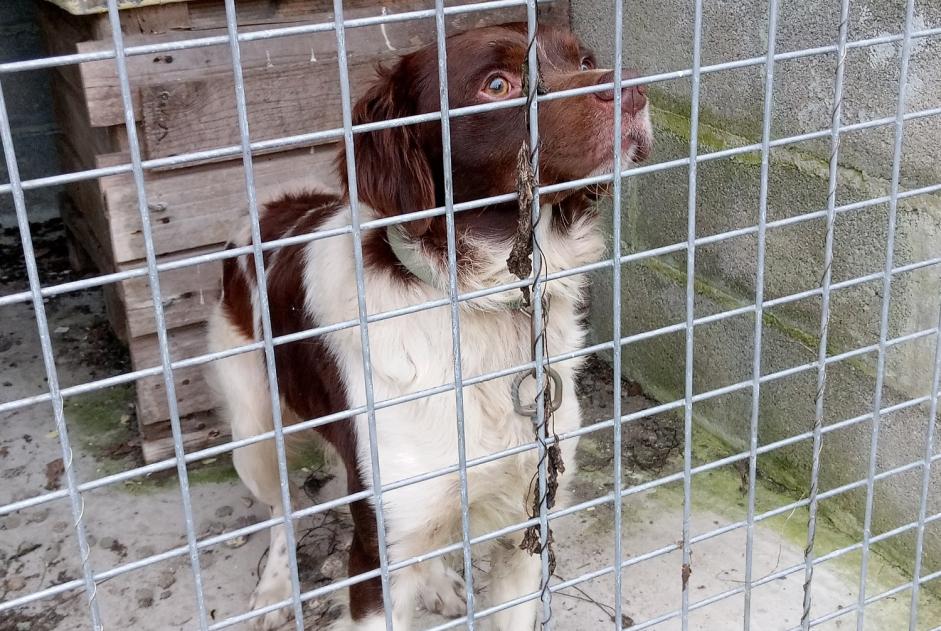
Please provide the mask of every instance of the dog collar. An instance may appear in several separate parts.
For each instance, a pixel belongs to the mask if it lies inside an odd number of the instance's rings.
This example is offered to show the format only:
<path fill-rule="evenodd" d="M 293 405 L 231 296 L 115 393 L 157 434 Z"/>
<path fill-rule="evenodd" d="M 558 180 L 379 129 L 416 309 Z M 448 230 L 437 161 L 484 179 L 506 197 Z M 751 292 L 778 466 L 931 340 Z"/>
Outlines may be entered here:
<path fill-rule="evenodd" d="M 407 269 L 410 273 L 423 282 L 445 293 L 450 292 L 446 283 L 443 287 L 437 277 L 436 272 L 429 261 L 414 244 L 407 239 L 403 229 L 393 224 L 386 229 L 387 240 L 394 255 L 401 265 Z M 501 303 L 493 310 L 505 310 L 509 311 L 522 309 L 524 305 L 522 297 L 509 302 Z"/>
<path fill-rule="evenodd" d="M 446 291 L 447 287 L 442 288 L 436 278 L 435 271 L 426 257 L 422 255 L 419 249 L 406 239 L 404 232 L 399 226 L 389 226 L 386 231 L 387 239 L 392 251 L 399 263 L 418 279 L 439 290 Z"/>

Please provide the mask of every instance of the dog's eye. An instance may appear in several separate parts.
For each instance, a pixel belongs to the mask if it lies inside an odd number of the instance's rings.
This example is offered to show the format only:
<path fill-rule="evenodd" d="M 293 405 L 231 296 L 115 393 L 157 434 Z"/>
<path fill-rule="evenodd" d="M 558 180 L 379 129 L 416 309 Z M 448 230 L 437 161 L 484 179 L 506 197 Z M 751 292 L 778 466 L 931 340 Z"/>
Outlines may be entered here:
<path fill-rule="evenodd" d="M 500 75 L 494 75 L 487 79 L 485 86 L 485 90 L 490 96 L 497 97 L 501 97 L 507 95 L 510 91 L 511 86 L 509 81 L 504 77 Z"/>
<path fill-rule="evenodd" d="M 581 62 L 581 70 L 584 71 L 591 70 L 595 68 L 595 64 L 593 60 L 589 57 L 584 57 Z"/>

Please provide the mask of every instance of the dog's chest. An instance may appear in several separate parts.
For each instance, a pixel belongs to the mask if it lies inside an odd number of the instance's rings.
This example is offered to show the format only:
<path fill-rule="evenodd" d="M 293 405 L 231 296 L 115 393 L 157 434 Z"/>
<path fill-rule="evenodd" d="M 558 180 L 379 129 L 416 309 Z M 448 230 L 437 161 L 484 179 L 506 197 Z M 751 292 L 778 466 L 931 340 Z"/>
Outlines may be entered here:
<path fill-rule="evenodd" d="M 372 400 L 378 406 L 375 416 L 381 478 L 386 484 L 452 466 L 458 462 L 459 422 L 463 429 L 466 455 L 469 461 L 534 441 L 533 420 L 515 412 L 512 391 L 513 375 L 491 379 L 485 376 L 531 361 L 530 319 L 518 311 L 462 311 L 459 325 L 462 381 L 461 400 L 452 386 L 455 382 L 454 343 L 450 307 L 441 307 L 374 323 L 369 326 Z M 330 335 L 330 346 L 339 363 L 351 402 L 355 406 L 367 404 L 361 337 L 356 328 Z M 534 450 L 523 455 L 469 468 L 467 477 L 476 489 L 502 489 L 528 483 L 536 460 Z M 562 304 L 554 306 L 547 335 L 552 355 L 572 351 L 581 344 L 582 332 L 571 307 Z M 356 426 L 360 467 L 364 474 L 372 470 L 369 443 L 368 415 L 361 415 Z M 578 427 L 577 413 L 556 418 L 558 433 Z M 569 397 L 573 397 L 572 365 L 558 366 Z M 535 396 L 532 379 L 527 379 L 521 386 L 522 398 Z M 512 493 L 519 494 L 525 491 L 513 488 Z"/>
<path fill-rule="evenodd" d="M 512 391 L 513 376 L 479 379 L 483 376 L 528 362 L 531 352 L 528 316 L 507 312 L 462 313 L 460 328 L 462 380 L 471 384 L 463 386 L 460 403 L 454 389 L 438 390 L 454 382 L 453 342 L 449 308 L 444 308 L 370 326 L 373 399 L 382 407 L 375 414 L 380 473 L 383 486 L 448 468 L 459 463 L 459 431 L 463 431 L 465 458 L 473 464 L 466 473 L 474 520 L 480 528 L 493 528 L 523 517 L 529 486 L 536 469 L 536 449 L 477 465 L 475 461 L 534 441 L 533 419 L 515 412 Z M 460 489 L 458 475 L 450 474 L 387 494 L 385 502 L 397 514 L 410 514 L 417 506 L 440 506 L 442 515 L 454 516 Z M 579 426 L 578 406 L 574 404 L 573 365 L 558 366 L 569 401 L 555 417 L 555 430 L 561 434 Z M 575 348 L 580 339 L 559 324 L 564 314 L 558 311 L 550 322 L 550 353 L 557 354 Z M 368 481 L 373 470 L 369 446 L 369 418 L 363 414 L 358 420 L 359 464 Z M 347 376 L 354 380 L 364 378 L 357 354 L 362 348 L 350 339 Z M 533 379 L 526 379 L 521 386 L 521 399 L 532 401 L 535 393 Z M 385 408 L 383 402 L 430 391 L 436 393 Z M 569 325 L 579 331 L 573 315 Z"/>
<path fill-rule="evenodd" d="M 459 462 L 459 434 L 464 436 L 464 453 L 471 464 L 466 473 L 473 510 L 487 521 L 481 527 L 495 526 L 523 516 L 538 454 L 535 448 L 483 463 L 489 456 L 534 442 L 533 420 L 514 411 L 511 389 L 514 375 L 493 378 L 489 375 L 532 361 L 531 319 L 517 309 L 460 309 L 459 332 L 461 396 L 455 391 L 454 332 L 450 304 L 371 322 L 368 326 L 370 369 L 365 369 L 363 339 L 358 326 L 325 335 L 328 348 L 337 365 L 349 403 L 356 408 L 373 402 L 375 426 L 367 413 L 356 417 L 357 458 L 362 481 L 371 487 L 374 470 L 370 436 L 375 435 L 380 479 L 383 487 L 420 476 L 428 479 L 382 494 L 391 517 L 408 520 L 437 506 L 436 514 L 453 517 L 461 493 L 458 474 L 428 476 L 434 472 L 453 470 Z M 323 325 L 358 319 L 355 273 L 343 240 L 309 250 L 306 306 L 313 320 Z M 550 357 L 580 349 L 585 332 L 575 311 L 580 292 L 574 283 L 570 290 L 552 298 L 546 337 Z M 367 313 L 380 314 L 441 298 L 440 292 L 394 283 L 384 274 L 367 271 L 365 279 Z M 573 376 L 579 364 L 577 360 L 554 365 L 563 380 L 564 403 L 553 419 L 555 432 L 561 434 L 576 429 L 580 423 Z M 534 399 L 533 379 L 523 382 L 522 398 Z M 568 441 L 562 446 L 574 448 L 575 441 Z"/>

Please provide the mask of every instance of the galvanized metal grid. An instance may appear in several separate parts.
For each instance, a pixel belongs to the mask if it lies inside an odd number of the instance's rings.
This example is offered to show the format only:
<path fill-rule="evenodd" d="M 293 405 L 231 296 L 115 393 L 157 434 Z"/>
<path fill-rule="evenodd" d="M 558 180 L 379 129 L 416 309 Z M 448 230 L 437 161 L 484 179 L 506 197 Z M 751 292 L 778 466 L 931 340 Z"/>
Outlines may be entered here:
<path fill-rule="evenodd" d="M 941 35 L 941 28 L 915 30 L 913 0 L 908 0 L 903 33 L 853 41 L 848 40 L 849 0 L 842 0 L 837 44 L 780 53 L 775 50 L 779 2 L 770 0 L 766 55 L 701 66 L 702 0 L 694 2 L 693 54 L 690 68 L 622 81 L 622 87 L 689 78 L 691 82 L 691 139 L 688 157 L 624 170 L 619 152 L 614 152 L 614 173 L 541 187 L 543 194 L 609 181 L 614 188 L 612 259 L 463 295 L 456 288 L 454 213 L 516 199 L 515 193 L 454 204 L 449 119 L 494 109 L 528 106 L 534 123 L 539 102 L 612 89 L 612 84 L 562 91 L 525 99 L 454 109 L 448 108 L 445 20 L 450 15 L 525 5 L 531 38 L 536 24 L 536 0 L 499 0 L 446 8 L 441 0 L 431 9 L 345 20 L 342 0 L 334 0 L 335 21 L 239 33 L 233 0 L 225 0 L 228 34 L 145 46 L 124 46 L 115 0 L 108 0 L 115 49 L 0 64 L 0 130 L 10 181 L 0 186 L 0 194 L 12 194 L 26 262 L 29 290 L 0 297 L 0 306 L 29 301 L 33 305 L 49 387 L 48 392 L 0 404 L 0 413 L 51 402 L 63 457 L 66 488 L 0 506 L 0 516 L 67 497 L 80 550 L 82 577 L 0 603 L 0 613 L 64 592 L 85 591 L 92 628 L 102 628 L 96 583 L 172 558 L 188 556 L 193 573 L 199 629 L 223 629 L 284 606 L 293 606 L 296 628 L 303 629 L 302 603 L 377 576 L 389 601 L 389 573 L 420 561 L 456 552 L 463 554 L 468 615 L 434 628 L 475 627 L 475 622 L 500 610 L 534 598 L 542 601 L 543 628 L 549 628 L 553 593 L 613 573 L 615 588 L 615 628 L 620 628 L 623 570 L 677 550 L 689 564 L 692 546 L 741 528 L 746 530 L 746 579 L 743 585 L 692 603 L 686 589 L 677 609 L 631 627 L 642 630 L 678 617 L 687 630 L 690 612 L 734 596 L 744 595 L 743 629 L 749 629 L 752 589 L 803 570 L 805 581 L 801 631 L 853 613 L 862 630 L 867 606 L 910 590 L 910 630 L 919 623 L 918 596 L 921 585 L 941 578 L 941 572 L 921 575 L 925 527 L 941 519 L 941 513 L 928 514 L 930 471 L 941 456 L 934 449 L 935 423 L 929 422 L 923 459 L 876 473 L 876 457 L 882 416 L 928 404 L 931 419 L 937 418 L 941 368 L 941 316 L 937 326 L 890 339 L 887 327 L 893 277 L 940 264 L 941 257 L 895 266 L 895 218 L 900 200 L 941 191 L 941 183 L 909 190 L 899 187 L 903 131 L 907 121 L 941 115 L 941 107 L 907 113 L 904 96 L 913 40 Z M 613 418 L 559 436 L 562 441 L 610 427 L 614 433 L 614 489 L 610 494 L 551 512 L 545 505 L 534 519 L 473 538 L 468 531 L 467 470 L 510 455 L 547 448 L 544 434 L 531 443 L 469 460 L 464 449 L 463 387 L 525 371 L 535 371 L 541 384 L 547 364 L 611 350 L 615 374 L 620 374 L 622 347 L 683 330 L 686 337 L 685 397 L 631 414 L 621 414 L 620 382 L 615 380 Z M 120 81 L 131 160 L 128 164 L 21 181 L 2 86 L 4 76 L 16 72 L 114 58 Z M 295 520 L 372 496 L 380 508 L 382 493 L 457 471 L 461 482 L 462 541 L 415 558 L 390 564 L 385 551 L 383 510 L 376 511 L 382 567 L 305 593 L 299 585 L 293 528 Z M 535 283 L 536 295 L 545 281 L 610 268 L 614 279 L 613 340 L 559 356 L 544 357 L 538 344 L 534 361 L 463 380 L 458 311 L 462 302 Z M 154 160 L 142 160 L 133 117 L 127 63 L 128 56 L 227 44 L 232 60 L 241 144 Z M 29 190 L 130 172 L 137 186 L 147 263 L 145 267 L 44 287 L 40 284 L 24 194 Z M 60 388 L 43 299 L 142 276 L 150 280 L 162 365 L 64 388 Z M 336 33 L 344 127 L 259 142 L 250 141 L 239 46 L 248 41 L 327 31 Z M 252 245 L 158 264 L 154 251 L 144 180 L 144 171 L 215 158 L 242 156 L 252 235 Z M 475 609 L 470 547 L 539 523 L 543 534 L 551 521 L 606 503 L 614 504 L 613 564 L 486 609 Z M 174 458 L 81 483 L 75 476 L 63 399 L 155 375 L 164 376 L 174 440 Z M 440 112 L 352 126 L 345 32 L 350 28 L 427 18 L 435 19 L 439 60 Z M 174 361 L 169 352 L 159 281 L 161 272 L 254 253 L 264 339 L 242 347 Z M 342 139 L 347 149 L 352 219 L 350 226 L 262 243 L 252 161 L 254 151 L 294 147 L 325 139 Z M 359 318 L 285 336 L 272 336 L 261 252 L 333 236 L 352 234 L 357 274 Z M 440 119 L 446 179 L 444 207 L 368 222 L 359 221 L 353 134 Z M 182 496 L 187 545 L 107 569 L 91 567 L 84 521 L 83 493 L 168 469 L 177 469 Z M 188 453 L 184 451 L 172 371 L 262 349 L 272 390 L 274 431 Z M 378 314 L 366 313 L 361 233 L 419 218 L 445 215 L 448 228 L 449 297 Z M 366 376 L 366 406 L 283 427 L 274 364 L 274 347 L 352 327 L 360 327 Z M 270 438 L 275 440 L 285 514 L 222 534 L 201 538 L 195 532 L 186 465 Z M 216 622 L 209 620 L 203 596 L 199 551 L 280 524 L 286 527 L 292 583 L 292 599 Z M 451 307 L 455 382 L 386 400 L 376 401 L 371 382 L 368 324 L 444 305 Z M 291 509 L 284 444 L 285 436 L 362 414 L 368 417 L 374 489 L 298 510 Z M 455 393 L 458 464 L 382 486 L 378 468 L 375 411 L 447 391 Z M 621 188 L 623 179 L 657 171 L 688 167 L 688 238 L 682 242 L 628 255 L 621 254 Z M 699 83 L 703 74 L 763 65 L 765 81 L 762 137 L 759 143 L 708 153 L 698 153 Z M 686 320 L 623 338 L 620 328 L 621 265 L 672 253 L 687 255 Z M 760 151 L 761 165 L 758 224 L 704 237 L 696 237 L 697 168 L 700 163 Z M 775 64 L 818 55 L 835 55 L 834 102 L 830 129 L 774 139 L 771 132 Z M 768 173 L 771 149 L 827 137 L 831 143 L 827 208 L 775 221 L 767 221 Z M 755 303 L 705 316 L 694 315 L 696 248 L 754 234 L 758 241 Z M 842 122 L 843 78 L 847 51 L 885 43 L 901 43 L 902 56 L 896 116 L 847 125 Z M 763 273 L 767 230 L 825 218 L 824 269 L 820 287 L 769 300 L 764 298 Z M 697 394 L 693 390 L 693 333 L 698 326 L 748 314 L 755 318 L 752 379 Z M 666 411 L 684 411 L 683 471 L 625 488 L 620 471 L 621 425 Z M 891 125 L 895 131 L 890 194 L 845 205 L 835 204 L 841 134 Z M 820 346 L 816 361 L 762 375 L 761 366 L 763 310 L 817 296 L 821 298 Z M 682 483 L 684 499 L 682 540 L 625 560 L 621 546 L 621 499 L 672 483 Z M 727 394 L 752 391 L 749 450 L 694 467 L 691 453 L 693 405 Z M 833 235 L 836 216 L 884 204 L 890 209 L 884 270 L 839 282 L 832 282 Z M 765 445 L 758 444 L 759 391 L 765 384 L 813 370 L 817 376 L 815 422 L 812 430 Z M 691 536 L 692 476 L 744 461 L 748 467 L 747 519 Z M 831 293 L 875 281 L 882 281 L 882 306 L 879 342 L 831 356 L 826 352 Z M 760 514 L 755 507 L 757 457 L 805 440 L 813 443 L 810 496 Z M 822 418 L 828 366 L 876 351 L 878 379 L 871 412 L 824 426 Z M 755 580 L 752 574 L 754 528 L 761 522 L 805 506 L 809 511 L 804 561 Z M 937 342 L 930 394 L 884 407 L 881 400 L 887 350 L 904 343 L 933 338 Z M 867 478 L 825 491 L 818 490 L 821 444 L 826 434 L 869 422 L 872 434 Z M 819 502 L 858 489 L 867 489 L 863 540 L 817 557 L 813 551 Z M 814 567 L 857 550 L 863 554 L 857 605 L 812 618 L 810 610 Z M 875 483 L 901 473 L 921 470 L 920 503 L 917 520 L 876 535 L 871 530 Z M 866 594 L 868 561 L 873 544 L 913 531 L 917 545 L 913 579 L 879 594 Z M 615 0 L 615 77 L 622 66 L 623 1 Z M 530 85 L 536 85 L 535 47 L 530 52 Z M 615 107 L 614 138 L 620 138 L 621 114 Z M 546 465 L 538 473 L 539 489 L 546 489 Z M 548 558 L 542 553 L 543 582 L 548 583 Z M 541 336 L 541 318 L 534 317 L 534 338 Z M 538 128 L 531 125 L 531 144 L 538 147 Z M 534 218 L 539 214 L 539 190 L 533 204 Z M 537 248 L 533 268 L 540 269 Z"/>

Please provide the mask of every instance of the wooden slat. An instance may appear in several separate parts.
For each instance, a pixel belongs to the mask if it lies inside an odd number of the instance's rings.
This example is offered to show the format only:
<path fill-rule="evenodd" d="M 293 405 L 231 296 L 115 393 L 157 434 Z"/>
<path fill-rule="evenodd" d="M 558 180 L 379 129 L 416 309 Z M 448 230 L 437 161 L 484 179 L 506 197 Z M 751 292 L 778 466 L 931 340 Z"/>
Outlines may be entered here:
<path fill-rule="evenodd" d="M 175 328 L 205 322 L 219 297 L 222 272 L 222 261 L 205 263 L 160 273 L 160 284 L 166 327 Z M 129 336 L 133 338 L 157 332 L 149 279 L 143 276 L 120 283 L 124 317 Z M 160 262 L 183 258 L 221 250 L 225 244 L 218 245 L 161 257 Z M 120 269 L 140 268 L 146 266 L 146 261 L 136 261 L 120 265 Z"/>
<path fill-rule="evenodd" d="M 329 91 L 338 91 L 336 80 L 335 36 L 332 31 L 242 43 L 241 52 L 250 111 L 264 101 L 275 102 L 286 112 L 301 112 L 301 118 L 285 116 L 279 131 L 252 139 L 290 135 L 335 126 L 321 121 L 318 113 L 329 109 L 321 106 L 322 86 L 332 86 Z M 225 132 L 227 139 L 238 126 L 234 117 L 234 97 L 231 87 L 231 63 L 227 47 L 223 45 L 172 52 L 165 55 L 134 56 L 127 60 L 134 93 L 135 114 L 139 121 L 143 115 L 141 97 L 144 88 L 158 84 L 163 86 L 192 81 L 206 82 L 214 90 L 219 80 L 220 95 L 231 98 L 232 105 L 204 121 Z M 350 29 L 347 34 L 351 68 L 395 57 L 434 41 L 434 21 L 427 19 Z M 123 123 L 123 110 L 116 68 L 113 60 L 80 64 L 92 124 L 97 127 Z M 452 33 L 477 26 L 526 19 L 523 6 L 491 11 L 456 15 L 448 20 L 448 31 Z M 157 36 L 145 35 L 127 37 L 126 44 L 132 45 L 190 38 L 194 36 L 225 35 L 223 28 L 201 31 L 172 32 Z M 305 82 L 284 94 L 265 92 L 265 79 L 280 73 L 296 73 Z M 541 5 L 541 20 L 568 24 L 568 2 L 557 0 Z M 324 22 L 332 19 L 327 3 L 317 0 L 303 17 L 306 22 Z M 428 8 L 425 0 L 393 0 L 384 6 L 391 13 Z M 81 52 L 108 49 L 111 44 L 106 40 L 78 44 Z M 348 10 L 347 18 L 376 16 L 377 6 Z M 175 150 L 166 139 L 162 152 L 148 155 L 167 155 Z M 245 32 L 265 28 L 262 24 L 244 27 Z M 207 148 L 229 144 L 218 140 L 202 147 Z M 466 4 L 471 0 L 458 0 L 450 4 Z"/>
<path fill-rule="evenodd" d="M 332 3 L 324 0 L 240 0 L 236 5 L 237 21 L 240 26 L 285 24 L 309 19 L 313 12 L 329 11 Z M 217 0 L 195 0 L 188 3 L 191 27 L 196 30 L 217 29 L 226 27 L 226 19 L 224 3 Z M 345 0 L 344 5 L 345 11 L 375 6 L 374 0 Z"/>
<path fill-rule="evenodd" d="M 180 29 L 187 29 L 191 28 L 188 5 L 184 3 L 178 4 L 164 4 L 157 6 L 141 7 L 132 11 L 124 11 L 120 13 L 123 34 L 127 35 L 142 34 L 158 34 Z M 107 27 L 105 38 L 110 38 L 110 23 Z"/>
<path fill-rule="evenodd" d="M 230 76 L 207 81 L 191 81 L 149 86 L 142 91 L 143 125 L 147 158 L 160 158 L 238 144 L 240 140 L 234 97 L 234 82 Z M 255 141 L 266 140 L 318 130 L 335 128 L 342 125 L 337 65 L 334 57 L 319 59 L 315 68 L 307 63 L 280 67 L 277 72 L 257 68 L 246 70 L 245 79 L 251 138 Z M 358 64 L 350 67 L 351 81 L 358 86 L 356 98 L 374 75 L 373 64 Z M 310 96 L 314 94 L 319 95 L 313 107 Z"/>
<path fill-rule="evenodd" d="M 107 10 L 107 0 L 46 0 L 51 4 L 56 6 L 75 16 L 81 16 L 105 13 Z M 163 8 L 168 8 L 171 4 L 179 2 L 185 2 L 188 0 L 118 0 L 118 8 L 122 10 L 139 10 L 143 7 L 154 7 L 154 5 L 167 5 Z"/>
<path fill-rule="evenodd" d="M 247 214 L 248 204 L 246 197 L 242 161 L 236 160 L 223 163 L 146 175 L 146 185 L 156 252 L 161 255 L 227 242 Z M 332 166 L 335 150 L 330 146 L 256 157 L 253 163 L 258 201 L 263 202 L 285 191 L 307 188 L 326 188 L 335 191 L 336 183 Z M 101 184 L 106 202 L 105 211 L 109 218 L 110 241 L 115 262 L 122 263 L 145 258 L 136 190 L 131 175 L 102 177 Z"/>
<path fill-rule="evenodd" d="M 173 371 L 179 414 L 184 416 L 213 409 L 214 400 L 204 376 L 205 366 L 196 366 Z M 163 374 L 138 380 L 136 386 L 136 402 L 139 424 L 146 425 L 156 423 L 169 419 L 169 408 L 166 396 Z M 168 330 L 168 341 L 173 361 L 207 353 L 205 325 L 200 324 Z M 156 335 L 148 335 L 130 340 L 129 346 L 133 369 L 138 370 L 161 366 L 160 352 Z"/>
<path fill-rule="evenodd" d="M 70 203 L 63 205 L 61 211 L 63 221 L 75 237 L 81 240 L 80 246 L 95 264 L 100 273 L 111 273 L 115 268 L 107 217 L 103 211 L 104 201 L 97 181 L 91 180 L 69 183 L 65 187 Z M 70 172 L 86 168 L 66 135 L 58 140 L 60 164 L 65 171 Z"/>
<path fill-rule="evenodd" d="M 217 415 L 210 413 L 203 413 L 181 418 L 182 439 L 185 450 L 190 452 L 202 449 L 227 439 L 230 435 L 229 425 Z M 174 443 L 169 421 L 162 422 L 141 427 L 143 456 L 146 463 L 151 463 L 174 456 Z"/>

